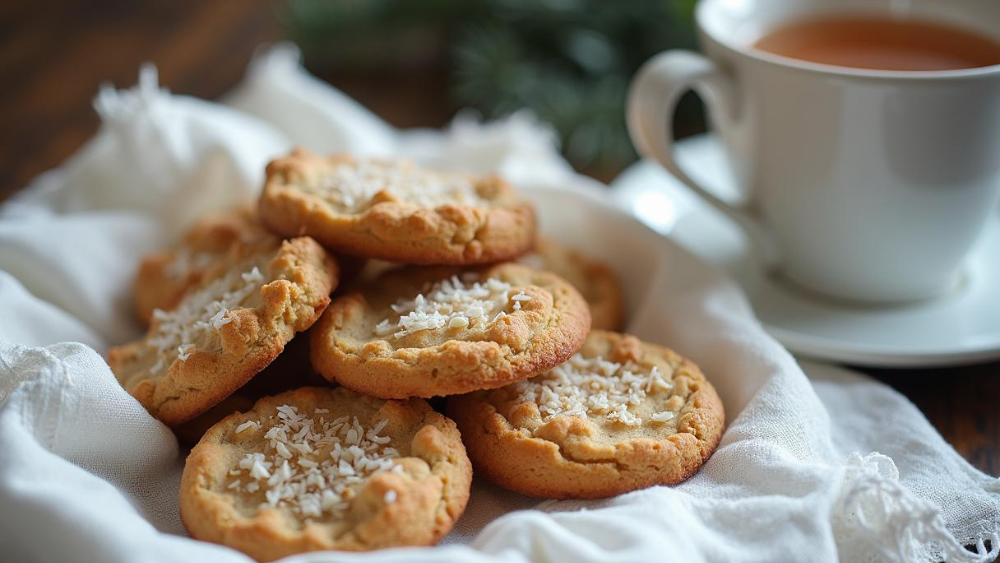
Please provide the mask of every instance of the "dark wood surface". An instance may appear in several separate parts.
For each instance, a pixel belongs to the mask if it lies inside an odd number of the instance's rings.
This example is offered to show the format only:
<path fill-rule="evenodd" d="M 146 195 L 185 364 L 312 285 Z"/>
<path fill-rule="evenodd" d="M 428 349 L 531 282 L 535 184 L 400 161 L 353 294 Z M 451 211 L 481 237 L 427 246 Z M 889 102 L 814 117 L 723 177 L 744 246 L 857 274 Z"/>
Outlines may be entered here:
<path fill-rule="evenodd" d="M 158 66 L 161 83 L 176 92 L 213 99 L 237 83 L 256 46 L 282 38 L 282 31 L 274 16 L 275 6 L 267 0 L 209 0 L 66 2 L 7 0 L 0 4 L 0 200 L 8 197 L 41 172 L 59 164 L 95 132 L 98 123 L 90 102 L 102 81 L 125 87 L 134 83 L 140 63 L 151 60 Z M 1000 362 L 968 367 L 922 370 L 859 369 L 891 385 L 915 403 L 956 450 L 978 468 L 994 476 L 1000 475 Z M 323 76 L 398 127 L 441 126 L 457 109 L 448 101 L 444 74 L 365 75 L 354 72 Z"/>

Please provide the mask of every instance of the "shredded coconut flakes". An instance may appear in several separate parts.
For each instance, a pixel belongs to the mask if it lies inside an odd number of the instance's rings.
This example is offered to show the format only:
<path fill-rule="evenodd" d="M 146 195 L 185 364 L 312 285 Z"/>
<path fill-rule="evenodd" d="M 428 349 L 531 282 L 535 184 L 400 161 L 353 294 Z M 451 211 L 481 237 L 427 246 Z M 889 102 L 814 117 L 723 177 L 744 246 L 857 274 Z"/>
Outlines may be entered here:
<path fill-rule="evenodd" d="M 534 378 L 518 383 L 516 388 L 519 402 L 536 402 L 544 422 L 559 416 L 601 416 L 627 426 L 640 426 L 645 421 L 629 409 L 640 405 L 648 396 L 672 389 L 672 384 L 663 379 L 656 365 L 645 374 L 640 367 L 631 362 L 625 364 L 607 361 L 600 357 L 589 359 L 578 353 L 563 364 Z M 656 412 L 647 419 L 650 424 L 666 423 L 674 418 L 674 413 L 670 411 Z"/>
<path fill-rule="evenodd" d="M 238 425 L 235 431 L 237 435 L 238 434 L 243 433 L 242 432 L 251 428 L 258 429 L 261 427 L 261 423 L 256 421 L 247 421 L 239 425 Z"/>
<path fill-rule="evenodd" d="M 261 506 L 289 508 L 293 513 L 306 518 L 329 514 L 335 518 L 341 517 L 347 510 L 360 485 L 368 478 L 387 471 L 402 471 L 402 467 L 392 462 L 400 453 L 387 445 L 391 438 L 380 435 L 389 421 L 383 420 L 366 430 L 357 419 L 344 416 L 330 422 L 321 417 L 318 421 L 301 413 L 293 406 L 283 405 L 277 408 L 277 418 L 264 435 L 266 442 L 265 451 L 248 453 L 237 464 L 238 479 L 229 485 L 229 489 L 251 493 L 263 491 L 265 501 Z M 329 412 L 325 409 L 316 409 L 314 415 Z M 237 427 L 236 433 L 240 432 L 249 421 Z"/>
<path fill-rule="evenodd" d="M 395 322 L 385 318 L 374 327 L 374 335 L 381 337 L 392 336 L 398 339 L 423 330 L 435 330 L 443 328 L 483 328 L 507 315 L 502 309 L 512 300 L 514 309 L 521 309 L 521 302 L 530 301 L 531 297 L 521 292 L 510 298 L 509 293 L 513 286 L 494 277 L 481 282 L 467 275 L 463 281 L 457 275 L 434 284 L 425 292 L 410 300 L 402 299 L 391 305 L 392 310 L 399 315 Z"/>
<path fill-rule="evenodd" d="M 182 362 L 187 360 L 195 349 L 194 345 L 189 343 L 178 346 L 177 351 L 177 356 Z"/>
<path fill-rule="evenodd" d="M 473 185 L 466 177 L 455 174 L 436 173 L 424 170 L 399 162 L 384 162 L 369 160 L 361 160 L 357 162 L 337 165 L 330 174 L 322 178 L 318 186 L 310 190 L 353 213 L 365 208 L 376 194 L 385 190 L 401 201 L 421 207 L 432 208 L 449 202 L 469 205 L 481 205 L 485 202 L 477 193 Z"/>
<path fill-rule="evenodd" d="M 259 268 L 255 266 L 247 272 L 236 270 L 219 277 L 204 287 L 188 295 L 175 310 L 167 312 L 157 309 L 153 313 L 153 317 L 158 323 L 156 329 L 147 341 L 147 345 L 156 351 L 157 359 L 149 371 L 156 372 L 171 364 L 174 357 L 186 362 L 193 351 L 225 325 L 233 321 L 228 315 L 230 310 L 242 307 L 257 294 L 264 278 Z"/>

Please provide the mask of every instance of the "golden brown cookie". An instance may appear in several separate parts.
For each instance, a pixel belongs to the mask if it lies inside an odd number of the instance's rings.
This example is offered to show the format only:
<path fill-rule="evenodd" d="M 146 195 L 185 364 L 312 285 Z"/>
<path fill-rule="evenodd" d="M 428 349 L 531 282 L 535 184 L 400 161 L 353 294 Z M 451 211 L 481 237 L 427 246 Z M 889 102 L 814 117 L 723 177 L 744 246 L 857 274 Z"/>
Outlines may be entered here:
<path fill-rule="evenodd" d="M 292 339 L 274 361 L 231 395 L 205 412 L 190 420 L 172 428 L 175 435 L 180 443 L 189 447 L 197 443 L 208 429 L 235 412 L 250 410 L 255 402 L 264 397 L 307 386 L 329 386 L 328 382 L 312 369 L 309 356 L 309 336 L 307 331 Z"/>
<path fill-rule="evenodd" d="M 450 530 L 465 508 L 470 493 L 471 466 L 454 422 L 431 409 L 424 400 L 388 401 L 361 395 L 347 389 L 304 388 L 259 400 L 250 412 L 230 416 L 209 430 L 187 459 L 180 488 L 181 519 L 193 537 L 233 547 L 262 562 L 312 550 L 368 550 L 391 547 L 433 545 Z"/>
<path fill-rule="evenodd" d="M 267 180 L 259 203 L 262 221 L 275 231 L 286 236 L 309 235 L 337 253 L 414 264 L 482 264 L 514 258 L 530 249 L 535 235 L 535 214 L 531 204 L 520 198 L 511 186 L 497 176 L 476 177 L 425 170 L 403 161 L 357 159 L 349 155 L 317 156 L 303 150 L 296 150 L 290 156 L 272 161 L 267 168 Z"/>
<path fill-rule="evenodd" d="M 143 258 L 134 283 L 136 316 L 144 326 L 148 325 L 155 309 L 168 310 L 173 309 L 187 290 L 197 285 L 214 262 L 224 256 L 233 243 L 250 244 L 270 237 L 268 230 L 258 221 L 254 207 L 248 206 L 224 212 L 209 215 L 196 222 L 175 248 L 154 253 Z"/>
<path fill-rule="evenodd" d="M 549 239 L 539 238 L 532 252 L 522 256 L 517 261 L 532 268 L 551 271 L 574 285 L 587 302 L 590 308 L 593 329 L 610 330 L 620 330 L 623 324 L 624 308 L 620 286 L 614 273 L 602 263 L 592 260 Z"/>
<path fill-rule="evenodd" d="M 302 237 L 283 242 L 270 235 L 265 240 L 251 244 L 234 244 L 226 255 L 205 272 L 201 284 L 186 293 L 177 307 L 168 312 L 156 311 L 147 335 L 140 340 L 109 350 L 108 362 L 122 386 L 140 401 L 155 417 L 173 427 L 206 411 L 238 389 L 275 359 L 295 334 L 310 327 L 329 304 L 329 295 L 339 281 L 336 261 L 313 239 Z"/>
<path fill-rule="evenodd" d="M 463 270 L 449 267 L 412 267 L 387 272 L 366 288 L 335 299 L 312 333 L 311 351 L 313 367 L 324 377 L 361 392 L 385 398 L 433 397 L 499 387 L 531 376 L 564 362 L 582 345 L 590 326 L 589 312 L 583 299 L 570 284 L 550 272 L 540 272 L 519 264 L 507 263 L 485 268 Z"/>
<path fill-rule="evenodd" d="M 503 487 L 530 496 L 546 498 L 601 498 L 655 485 L 671 485 L 692 476 L 716 448 L 724 428 L 723 406 L 713 387 L 694 364 L 666 348 L 643 342 L 634 337 L 611 332 L 593 331 L 579 353 L 564 364 L 537 377 L 496 390 L 449 398 L 448 413 L 456 420 L 477 472 Z"/>

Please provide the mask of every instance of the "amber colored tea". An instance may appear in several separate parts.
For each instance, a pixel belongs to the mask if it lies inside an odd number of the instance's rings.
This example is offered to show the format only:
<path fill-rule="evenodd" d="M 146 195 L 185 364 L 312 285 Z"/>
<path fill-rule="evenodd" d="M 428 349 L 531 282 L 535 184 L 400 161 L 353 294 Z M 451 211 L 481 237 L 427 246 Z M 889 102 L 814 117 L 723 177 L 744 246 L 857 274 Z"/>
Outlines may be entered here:
<path fill-rule="evenodd" d="M 778 28 L 757 41 L 755 47 L 775 54 L 818 63 L 866 69 L 907 71 L 935 71 L 974 68 L 1000 64 L 1000 42 L 958 27 L 929 22 L 865 17 L 840 17 L 802 21 Z"/>

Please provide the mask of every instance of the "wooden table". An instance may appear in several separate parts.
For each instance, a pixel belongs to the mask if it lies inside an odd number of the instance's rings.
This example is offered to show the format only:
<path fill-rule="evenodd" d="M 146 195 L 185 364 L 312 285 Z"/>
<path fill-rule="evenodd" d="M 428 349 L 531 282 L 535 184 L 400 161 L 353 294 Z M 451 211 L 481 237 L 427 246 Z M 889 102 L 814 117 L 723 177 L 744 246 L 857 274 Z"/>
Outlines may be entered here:
<path fill-rule="evenodd" d="M 238 81 L 256 45 L 280 39 L 281 31 L 273 15 L 273 6 L 265 0 L 209 0 L 66 2 L 61 7 L 25 0 L 6 0 L 0 7 L 0 199 L 10 196 L 42 171 L 59 164 L 94 133 L 98 124 L 90 102 L 102 81 L 122 87 L 134 84 L 139 64 L 150 59 L 158 65 L 161 83 L 176 92 L 212 99 L 219 96 Z M 970 367 L 922 370 L 859 369 L 885 382 L 911 399 L 958 452 L 985 473 L 1000 476 L 1000 362 Z M 444 74 L 378 75 L 339 73 L 326 78 L 398 127 L 441 126 L 458 109 L 448 104 Z"/>

